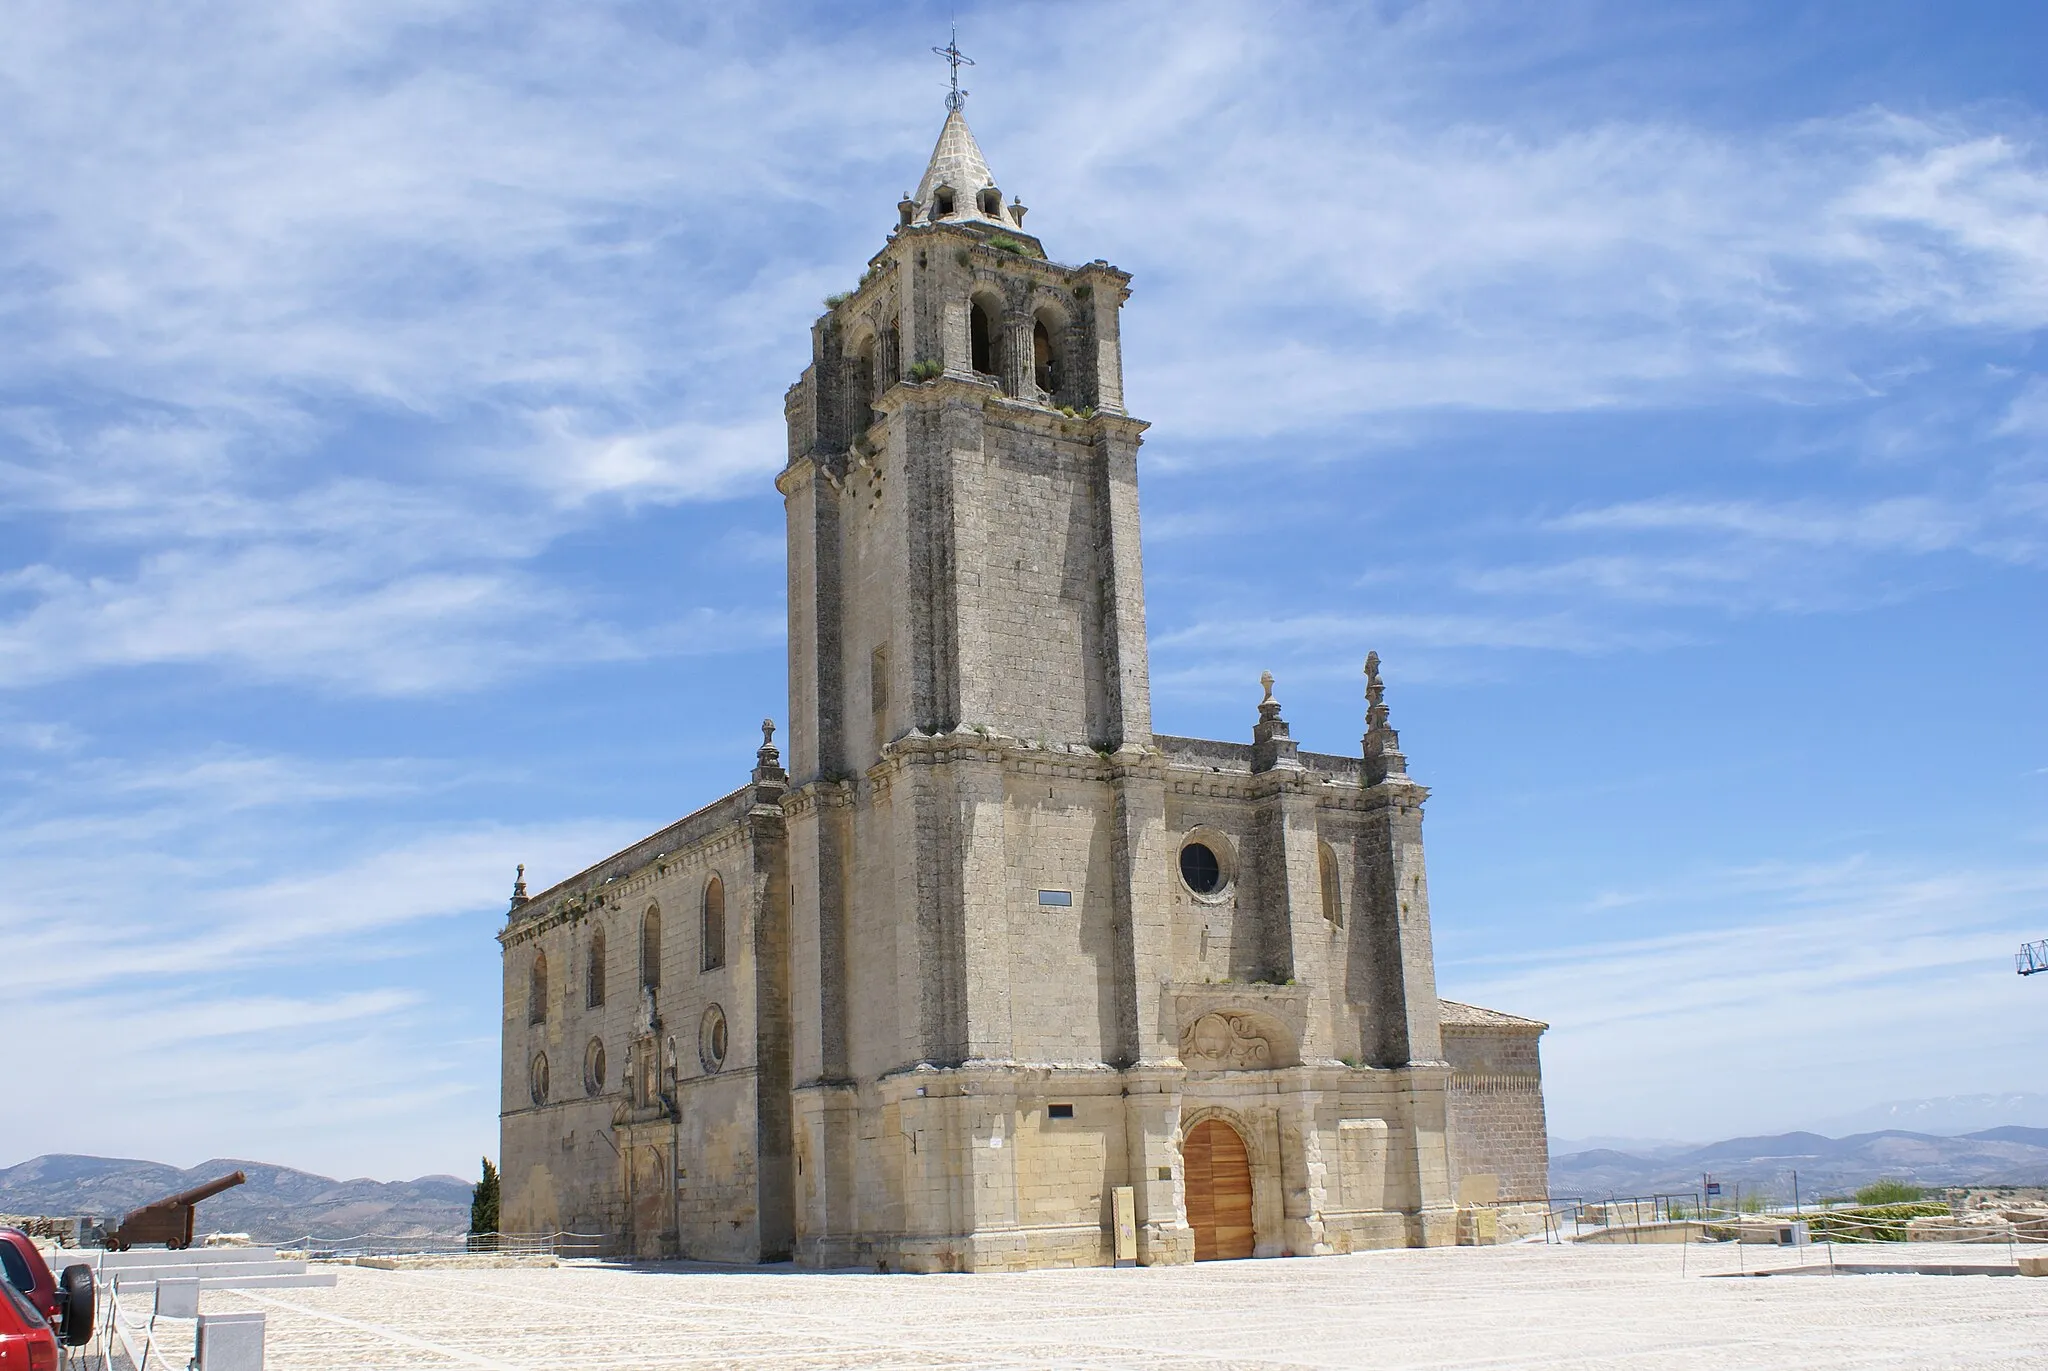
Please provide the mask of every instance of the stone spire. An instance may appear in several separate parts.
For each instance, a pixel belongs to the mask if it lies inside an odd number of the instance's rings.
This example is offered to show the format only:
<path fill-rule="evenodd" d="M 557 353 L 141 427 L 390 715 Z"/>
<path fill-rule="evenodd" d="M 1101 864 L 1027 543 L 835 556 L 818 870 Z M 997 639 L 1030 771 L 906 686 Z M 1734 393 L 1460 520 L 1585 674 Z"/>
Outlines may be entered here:
<path fill-rule="evenodd" d="M 763 738 L 761 747 L 757 751 L 757 764 L 752 774 L 756 803 L 777 804 L 786 787 L 787 775 L 780 763 L 779 750 L 772 744 L 776 725 L 772 719 L 764 719 L 761 726 Z"/>
<path fill-rule="evenodd" d="M 905 224 L 928 224 L 942 222 L 973 222 L 1020 229 L 1024 210 L 1021 205 L 1004 206 L 992 174 L 960 109 L 950 109 L 925 173 L 914 196 L 907 198 L 900 207 Z"/>
<path fill-rule="evenodd" d="M 1379 674 L 1380 659 L 1375 651 L 1369 653 L 1365 663 L 1367 711 L 1367 728 L 1363 741 L 1365 779 L 1368 785 L 1378 784 L 1390 776 L 1405 777 L 1405 756 L 1399 751 L 1399 733 L 1389 723 L 1390 713 L 1384 699 L 1384 687 Z"/>
<path fill-rule="evenodd" d="M 515 912 L 529 900 L 528 889 L 524 877 L 524 868 L 523 863 L 517 865 L 515 879 L 510 902 L 510 909 Z"/>
<path fill-rule="evenodd" d="M 1259 678 L 1265 694 L 1258 708 L 1259 720 L 1254 729 L 1252 771 L 1258 773 L 1279 769 L 1300 769 L 1298 746 L 1291 738 L 1289 726 L 1281 716 L 1281 704 L 1273 695 L 1274 677 L 1270 671 L 1264 671 Z"/>

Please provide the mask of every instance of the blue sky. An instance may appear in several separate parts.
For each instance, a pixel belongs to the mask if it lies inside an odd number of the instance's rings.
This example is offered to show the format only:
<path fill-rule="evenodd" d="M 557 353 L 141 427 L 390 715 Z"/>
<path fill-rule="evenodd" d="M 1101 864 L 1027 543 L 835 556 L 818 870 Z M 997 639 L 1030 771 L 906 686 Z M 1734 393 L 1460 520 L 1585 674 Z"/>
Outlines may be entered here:
<path fill-rule="evenodd" d="M 1554 1024 L 1545 1048 L 1553 1131 L 1703 1138 L 1800 1125 L 1886 1099 L 2009 1089 L 2034 1077 L 2048 988 L 2012 975 L 2009 952 L 2048 931 L 2048 728 L 2041 719 L 2048 522 L 2048 11 L 1951 4 L 961 5 L 970 121 L 1055 258 L 1108 258 L 1137 276 L 1124 333 L 1131 408 L 1152 423 L 1142 472 L 1157 727 L 1247 738 L 1265 668 L 1307 746 L 1349 752 L 1362 728 L 1359 661 L 1377 648 L 1414 772 L 1432 787 L 1430 863 L 1442 990 Z M 346 1175 L 468 1174 L 495 1142 L 497 929 L 515 861 L 543 885 L 738 784 L 764 714 L 783 715 L 780 395 L 808 359 L 808 325 L 880 244 L 942 121 L 947 7 L 293 3 L 163 6 L 14 4 L 0 91 L 0 946 L 0 1000 L 18 1025 L 0 1082 L 49 1106 L 0 1111 L 0 1164 L 63 1149 L 191 1161 L 231 1153 Z M 79 1057 L 90 1084 L 50 1093 Z"/>

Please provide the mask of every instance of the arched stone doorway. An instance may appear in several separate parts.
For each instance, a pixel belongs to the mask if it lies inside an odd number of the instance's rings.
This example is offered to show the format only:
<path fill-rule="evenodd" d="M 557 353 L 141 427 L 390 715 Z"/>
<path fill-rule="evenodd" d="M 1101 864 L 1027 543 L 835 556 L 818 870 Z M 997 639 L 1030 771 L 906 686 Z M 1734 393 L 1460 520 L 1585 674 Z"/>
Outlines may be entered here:
<path fill-rule="evenodd" d="M 1184 1180 L 1188 1221 L 1194 1233 L 1195 1261 L 1250 1258 L 1254 1251 L 1250 1162 L 1245 1142 L 1235 1129 L 1220 1119 L 1210 1118 L 1196 1124 L 1183 1141 Z"/>

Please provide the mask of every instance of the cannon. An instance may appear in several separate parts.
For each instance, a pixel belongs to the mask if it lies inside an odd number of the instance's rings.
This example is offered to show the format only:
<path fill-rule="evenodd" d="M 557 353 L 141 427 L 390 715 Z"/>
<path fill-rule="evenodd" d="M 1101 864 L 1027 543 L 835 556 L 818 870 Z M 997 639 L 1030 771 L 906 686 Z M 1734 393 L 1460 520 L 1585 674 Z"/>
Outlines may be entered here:
<path fill-rule="evenodd" d="M 193 1239 L 196 1207 L 200 1202 L 246 1181 L 245 1173 L 238 1170 L 230 1174 L 147 1204 L 127 1213 L 116 1227 L 104 1237 L 105 1246 L 114 1251 L 123 1251 L 142 1243 L 163 1242 L 171 1251 L 189 1247 Z"/>

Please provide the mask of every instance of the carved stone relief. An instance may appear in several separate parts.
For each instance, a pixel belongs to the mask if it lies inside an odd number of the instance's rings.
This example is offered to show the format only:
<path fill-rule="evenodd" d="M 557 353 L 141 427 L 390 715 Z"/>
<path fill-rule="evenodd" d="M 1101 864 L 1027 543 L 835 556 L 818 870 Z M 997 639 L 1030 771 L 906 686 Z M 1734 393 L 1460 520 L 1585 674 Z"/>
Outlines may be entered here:
<path fill-rule="evenodd" d="M 1266 1031 L 1251 1015 L 1230 1011 L 1215 1011 L 1201 1015 L 1184 1032 L 1179 1049 L 1181 1060 L 1190 1068 L 1216 1070 L 1269 1068 L 1276 1063 L 1276 1053 Z"/>

